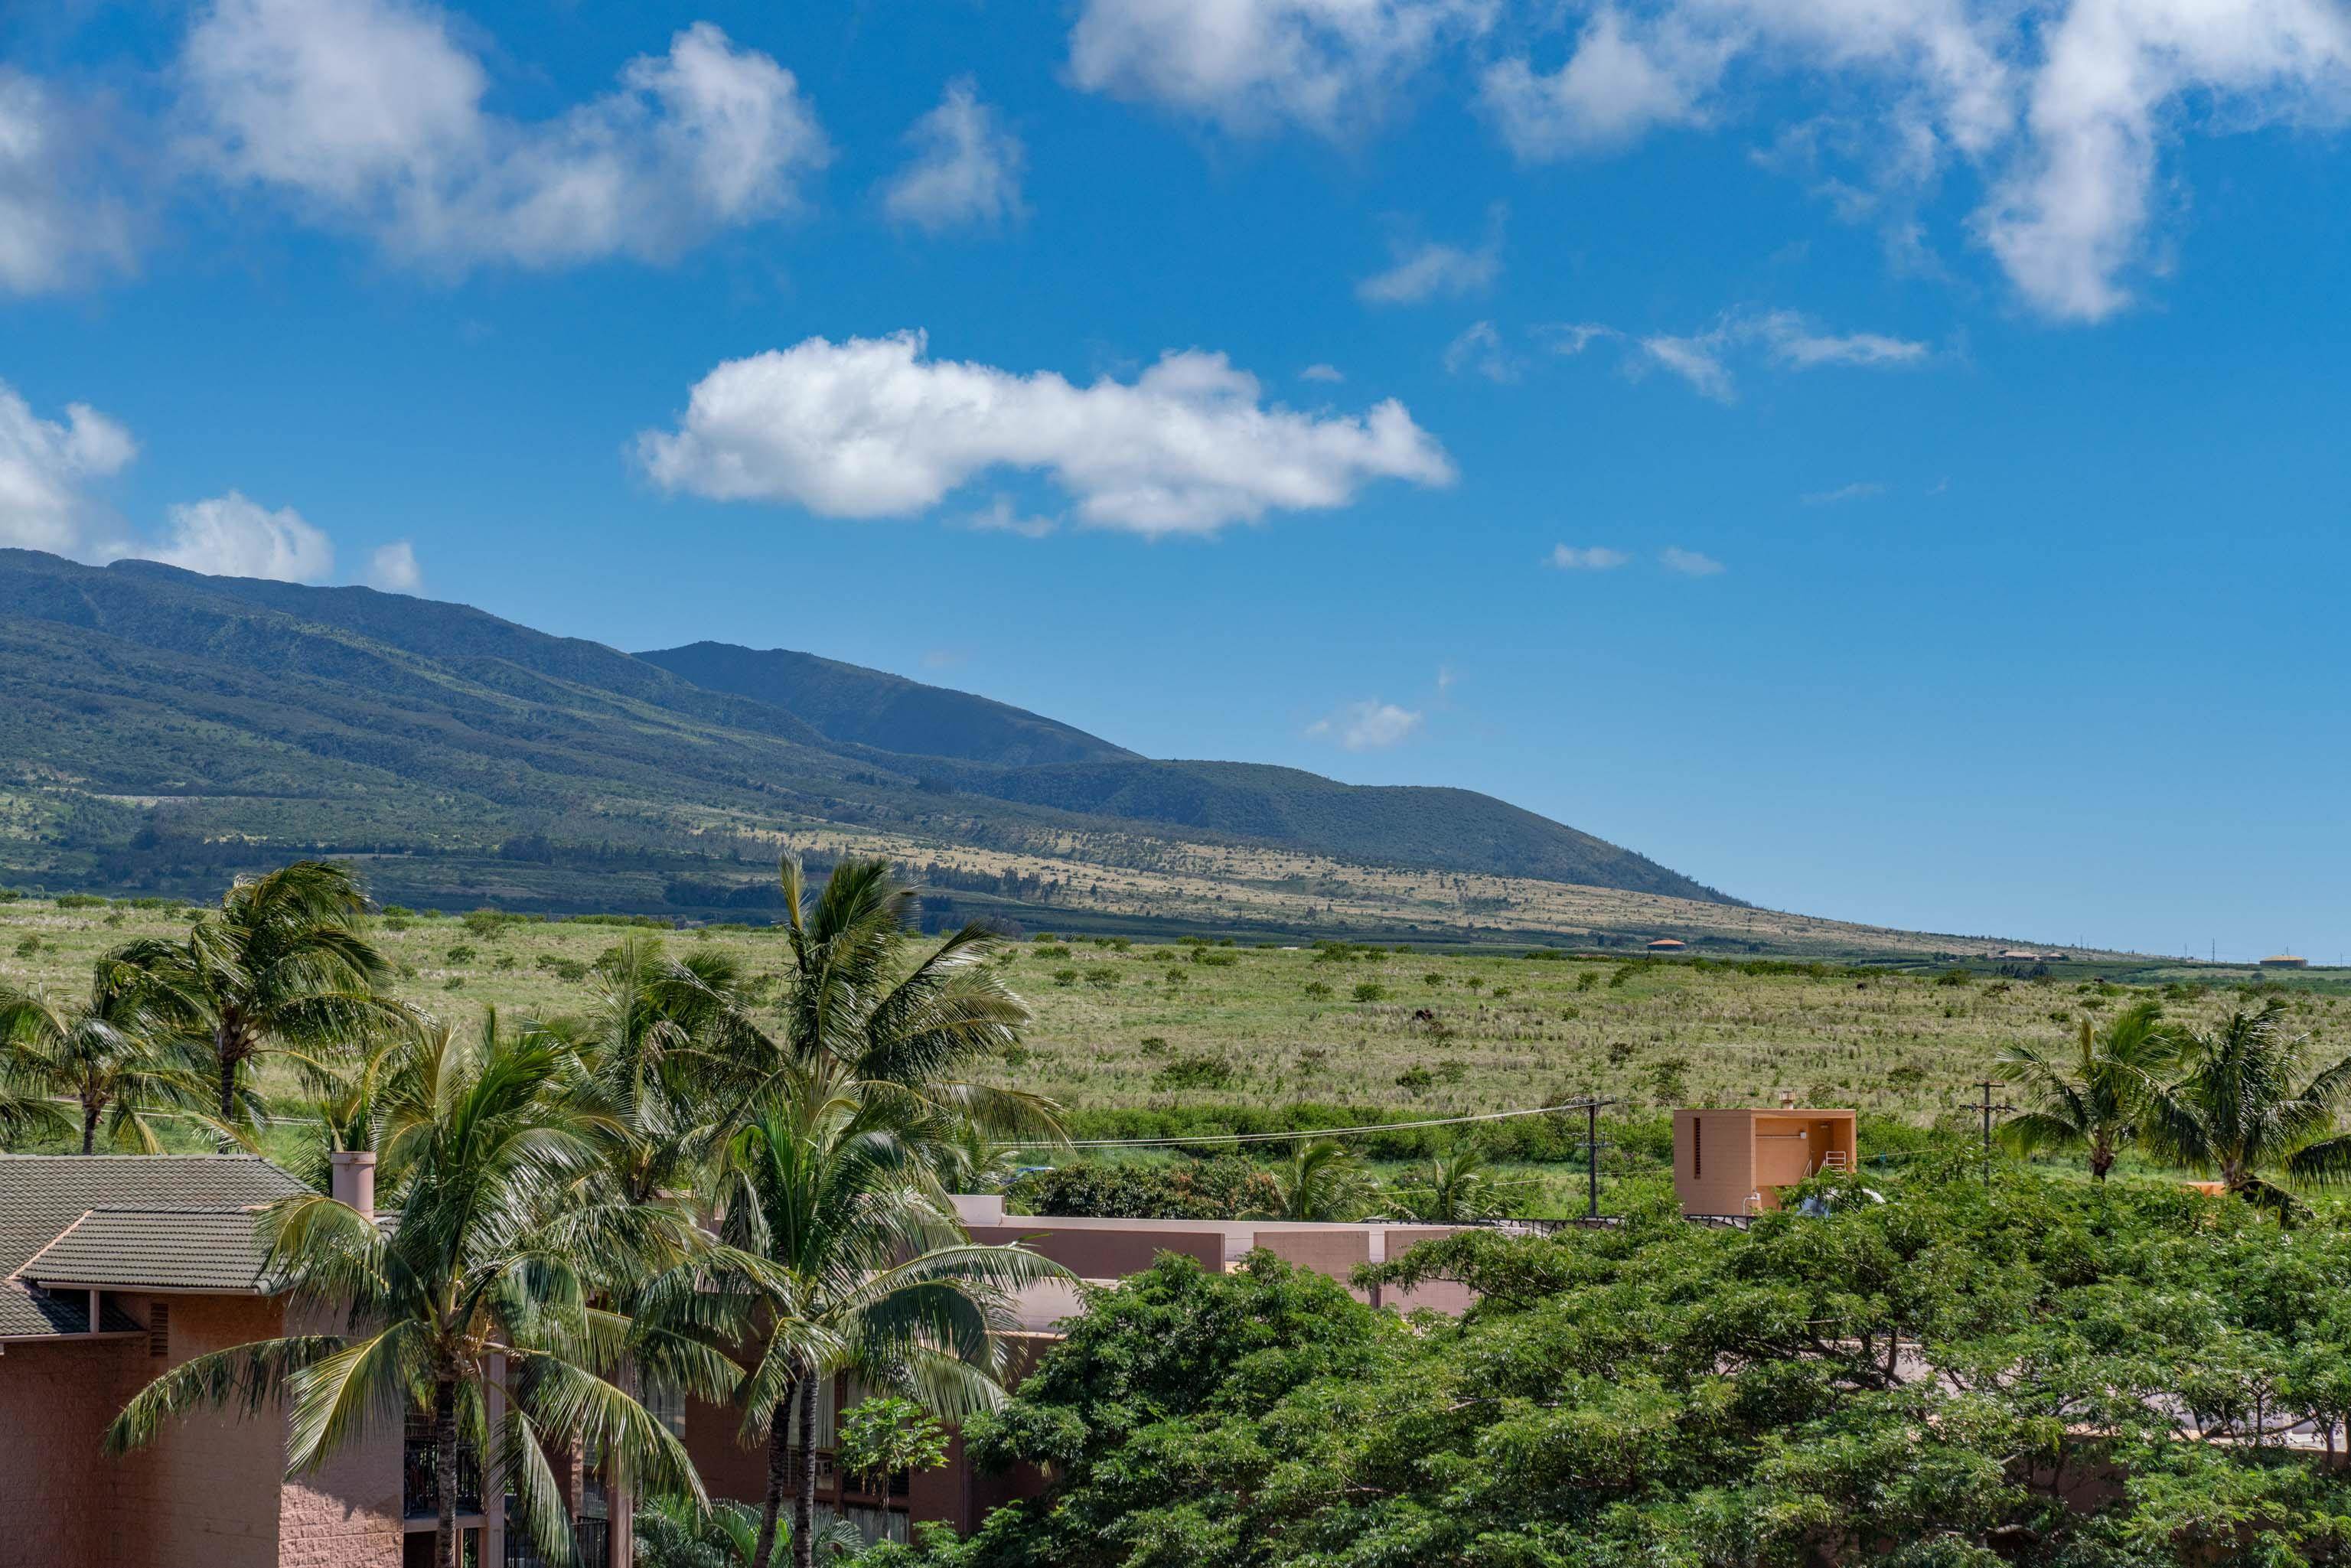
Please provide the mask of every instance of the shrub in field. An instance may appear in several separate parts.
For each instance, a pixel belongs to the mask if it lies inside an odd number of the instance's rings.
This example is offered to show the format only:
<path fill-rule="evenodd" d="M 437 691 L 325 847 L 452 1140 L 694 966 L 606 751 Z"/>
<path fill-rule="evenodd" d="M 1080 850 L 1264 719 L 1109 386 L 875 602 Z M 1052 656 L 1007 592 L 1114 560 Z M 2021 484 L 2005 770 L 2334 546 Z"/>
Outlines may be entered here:
<path fill-rule="evenodd" d="M 1223 1058 L 1201 1053 L 1175 1058 L 1161 1068 L 1152 1080 L 1155 1088 L 1173 1091 L 1199 1090 L 1220 1090 L 1229 1087 L 1237 1075 L 1231 1063 Z"/>
<path fill-rule="evenodd" d="M 1395 1081 L 1397 1086 L 1416 1093 L 1431 1088 L 1436 1081 L 1436 1076 L 1427 1066 L 1416 1064 L 1397 1075 Z"/>
<path fill-rule="evenodd" d="M 1322 1000 L 1330 998 L 1333 994 L 1332 988 L 1324 982 L 1315 980 L 1309 981 L 1303 988 L 1303 994 L 1311 999 Z"/>
<path fill-rule="evenodd" d="M 1062 967 L 1052 972 L 1050 978 L 1054 986 L 1065 988 L 1073 986 L 1081 977 L 1080 971 L 1074 967 Z"/>
<path fill-rule="evenodd" d="M 1359 1002 L 1376 1002 L 1382 1000 L 1386 995 L 1385 988 L 1378 982 L 1366 981 L 1356 984 L 1352 992 L 1353 999 Z"/>

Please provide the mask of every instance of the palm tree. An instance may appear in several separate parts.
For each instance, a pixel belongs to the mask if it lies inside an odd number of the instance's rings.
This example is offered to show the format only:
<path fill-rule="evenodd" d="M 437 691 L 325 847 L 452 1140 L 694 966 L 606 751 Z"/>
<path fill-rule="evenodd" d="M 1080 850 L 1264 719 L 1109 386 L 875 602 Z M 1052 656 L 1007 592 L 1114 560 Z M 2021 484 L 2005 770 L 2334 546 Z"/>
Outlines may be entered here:
<path fill-rule="evenodd" d="M 494 1013 L 472 1041 L 445 1031 L 418 1042 L 383 1111 L 380 1173 L 400 1205 L 400 1224 L 389 1228 L 323 1194 L 287 1198 L 265 1215 L 269 1271 L 297 1313 L 342 1320 L 342 1331 L 260 1342 L 196 1357 L 161 1376 L 132 1399 L 107 1432 L 107 1448 L 119 1454 L 152 1441 L 169 1419 L 203 1407 L 263 1410 L 282 1397 L 290 1410 L 289 1470 L 312 1469 L 394 1411 L 429 1416 L 434 1430 L 438 1563 L 455 1568 L 459 1443 L 489 1456 L 520 1500 L 526 1529 L 545 1557 L 571 1561 L 570 1530 L 550 1466 L 549 1450 L 584 1442 L 607 1456 L 618 1485 L 641 1484 L 705 1501 L 700 1482 L 678 1440 L 608 1376 L 627 1355 L 706 1398 L 723 1398 L 736 1379 L 733 1364 L 705 1348 L 596 1307 L 598 1292 L 678 1260 L 697 1243 L 690 1226 L 670 1211 L 582 1199 L 580 1186 L 601 1167 L 598 1130 L 562 1092 L 566 1052 L 542 1031 L 502 1031 Z M 506 1414 L 493 1426 L 486 1395 L 495 1381 L 506 1396 Z"/>
<path fill-rule="evenodd" d="M 2141 1113 L 2164 1072 L 2180 1058 L 2181 1041 L 2165 1023 L 2160 1004 L 2148 999 L 2124 1010 L 2100 1033 L 2085 1019 L 2080 1023 L 2077 1057 L 2071 1062 L 2032 1045 L 2013 1045 L 2001 1060 L 2000 1067 L 2016 1075 L 2032 1104 L 2001 1127 L 2002 1141 L 2024 1155 L 2044 1149 L 2085 1150 L 2092 1178 L 2103 1183 L 2123 1147 L 2139 1137 Z"/>
<path fill-rule="evenodd" d="M 886 860 L 842 860 L 813 894 L 805 885 L 799 862 L 787 858 L 781 867 L 789 958 L 783 1046 L 789 1062 L 801 1066 L 829 1061 L 858 1081 L 895 1085 L 906 1091 L 929 1124 L 930 1140 L 943 1146 L 959 1142 L 972 1125 L 993 1138 L 1048 1146 L 1063 1139 L 1055 1106 L 1040 1097 L 977 1081 L 975 1071 L 1017 1043 L 1029 1009 L 984 962 L 999 941 L 987 927 L 969 923 L 909 966 L 905 957 L 914 894 L 895 879 Z"/>
<path fill-rule="evenodd" d="M 152 1122 L 155 1114 L 199 1112 L 205 1103 L 205 1084 L 192 1064 L 190 1032 L 200 1023 L 201 1003 L 179 983 L 178 951 L 169 944 L 152 939 L 127 945 L 94 960 L 89 992 L 79 1002 L 68 1003 L 17 988 L 0 986 L 0 1035 L 12 1062 L 7 1075 L 25 1088 L 77 1103 L 83 1155 L 93 1154 L 102 1119 L 114 1144 L 154 1154 L 163 1146 Z"/>
<path fill-rule="evenodd" d="M 2334 1134 L 2337 1117 L 2351 1101 L 2351 1056 L 2323 1065 L 2312 1037 L 2287 1033 L 2283 1003 L 2273 999 L 2254 1015 L 2239 1010 L 2219 1028 L 2189 1035 L 2182 1040 L 2183 1076 L 2150 1095 L 2142 1136 L 2156 1151 L 2178 1164 L 2217 1174 L 2230 1193 L 2288 1217 L 2297 1206 L 2291 1195 L 2269 1178 L 2272 1171 L 2296 1184 L 2327 1185 L 2351 1176 L 2351 1136 Z"/>
<path fill-rule="evenodd" d="M 721 1246 L 651 1283 L 639 1316 L 746 1348 L 747 1368 L 735 1390 L 745 1441 L 767 1445 L 768 1479 L 753 1563 L 769 1560 L 787 1490 L 794 1496 L 790 1528 L 795 1563 L 809 1568 L 815 1545 L 816 1420 L 822 1392 L 843 1372 L 917 1399 L 940 1416 L 957 1416 L 1000 1402 L 1006 1291 L 1067 1271 L 1025 1249 L 972 1244 L 937 1184 L 925 1140 L 930 1109 L 917 1095 L 850 1076 L 836 1064 L 820 1062 L 790 1070 L 767 1098 L 759 1116 L 733 1138 L 718 1189 Z M 801 1462 L 796 1481 L 789 1473 L 795 1446 Z"/>
<path fill-rule="evenodd" d="M 715 952 L 695 952 L 681 960 L 668 956 L 657 937 L 632 936 L 601 958 L 591 973 L 590 1014 L 569 1037 L 584 1075 L 583 1093 L 610 1120 L 610 1166 L 624 1197 L 637 1203 L 691 1188 L 696 1169 L 713 1151 L 720 1103 L 753 1091 L 775 1067 L 778 1048 L 757 1024 L 734 959 Z"/>
<path fill-rule="evenodd" d="M 1473 1141 L 1465 1140 L 1431 1157 L 1422 1174 L 1399 1184 L 1398 1196 L 1411 1218 L 1426 1223 L 1456 1224 L 1491 1218 L 1507 1211 L 1510 1203 L 1505 1183 L 1490 1174 L 1490 1159 L 1483 1148 Z"/>
<path fill-rule="evenodd" d="M 1296 1221 L 1332 1221 L 1353 1219 L 1361 1215 L 1371 1198 L 1371 1180 L 1363 1162 L 1334 1139 L 1296 1143 L 1289 1167 L 1277 1176 L 1280 1200 L 1270 1218 Z"/>
<path fill-rule="evenodd" d="M 389 967 L 362 931 L 367 904 L 360 882 L 347 867 L 304 860 L 256 878 L 240 878 L 224 894 L 220 905 L 192 925 L 183 958 L 190 987 L 205 1000 L 219 1116 L 225 1124 L 237 1117 L 241 1075 L 247 1062 L 268 1051 L 291 1056 L 318 1077 L 326 1075 L 326 1061 L 389 1029 L 415 1028 L 419 1015 L 379 992 Z"/>

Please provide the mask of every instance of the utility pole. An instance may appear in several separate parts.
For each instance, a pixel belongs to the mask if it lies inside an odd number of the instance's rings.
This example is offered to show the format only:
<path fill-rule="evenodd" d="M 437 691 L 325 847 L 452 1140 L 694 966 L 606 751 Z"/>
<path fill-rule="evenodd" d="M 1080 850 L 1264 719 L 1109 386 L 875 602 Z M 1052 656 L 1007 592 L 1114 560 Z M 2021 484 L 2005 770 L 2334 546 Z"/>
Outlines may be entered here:
<path fill-rule="evenodd" d="M 1588 1218 L 1598 1218 L 1597 1141 L 1597 1113 L 1600 1103 L 1594 1099 L 1586 1103 L 1587 1128 Z"/>
<path fill-rule="evenodd" d="M 1979 1081 L 1978 1086 L 1981 1092 L 1980 1103 L 1975 1107 L 1980 1111 L 1982 1119 L 1983 1177 L 1987 1186 L 1991 1184 L 1992 1158 L 1991 1138 L 1994 1114 L 2012 1113 L 2017 1108 L 2005 1103 L 1994 1103 L 1992 1091 L 2005 1086 L 2002 1081 Z"/>

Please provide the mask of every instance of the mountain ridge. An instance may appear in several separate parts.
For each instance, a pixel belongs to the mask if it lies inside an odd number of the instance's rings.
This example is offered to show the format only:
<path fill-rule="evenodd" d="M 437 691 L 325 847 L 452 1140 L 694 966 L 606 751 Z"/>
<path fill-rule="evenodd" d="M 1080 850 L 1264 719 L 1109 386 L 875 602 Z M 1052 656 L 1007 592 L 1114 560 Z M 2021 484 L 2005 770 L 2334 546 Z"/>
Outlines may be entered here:
<path fill-rule="evenodd" d="M 384 897 L 687 914 L 758 906 L 778 845 L 804 841 L 887 852 L 929 868 L 929 915 L 961 909 L 1015 920 L 1088 898 L 1163 917 L 1171 899 L 1202 919 L 1249 906 L 1303 920 L 1334 884 L 1510 878 L 1736 909 L 1739 902 L 1620 846 L 1470 790 L 1348 785 L 1271 764 L 1153 760 L 1041 714 L 810 654 L 704 643 L 638 656 L 585 639 L 555 637 L 471 607 L 377 591 L 216 578 L 146 561 L 89 567 L 36 551 L 0 550 L 0 878 L 175 892 L 297 852 L 363 854 Z M 1422 892 L 1388 900 L 1406 927 L 1452 897 Z M 1491 906 L 1510 895 L 1480 891 L 1455 902 Z"/>

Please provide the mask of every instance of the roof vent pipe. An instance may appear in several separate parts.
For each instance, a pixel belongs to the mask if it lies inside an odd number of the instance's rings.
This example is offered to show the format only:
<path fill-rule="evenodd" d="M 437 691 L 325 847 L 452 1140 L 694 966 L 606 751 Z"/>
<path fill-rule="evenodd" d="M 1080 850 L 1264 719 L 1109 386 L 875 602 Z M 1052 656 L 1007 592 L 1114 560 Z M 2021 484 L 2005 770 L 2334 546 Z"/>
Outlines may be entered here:
<path fill-rule="evenodd" d="M 337 1151 L 329 1154 L 331 1196 L 335 1200 L 354 1209 L 369 1219 L 373 1220 L 376 1155 L 372 1151 Z"/>

